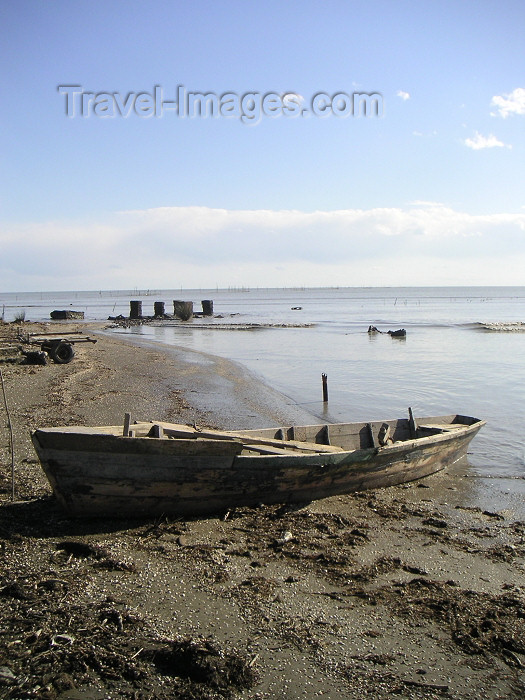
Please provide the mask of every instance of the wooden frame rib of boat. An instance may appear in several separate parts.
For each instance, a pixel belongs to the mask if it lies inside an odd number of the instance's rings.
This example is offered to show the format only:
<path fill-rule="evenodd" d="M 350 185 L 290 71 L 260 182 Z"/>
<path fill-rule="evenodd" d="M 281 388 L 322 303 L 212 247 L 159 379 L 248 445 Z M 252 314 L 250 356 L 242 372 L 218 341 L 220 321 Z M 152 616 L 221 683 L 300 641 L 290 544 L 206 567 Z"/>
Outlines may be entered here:
<path fill-rule="evenodd" d="M 394 485 L 422 478 L 453 464 L 466 455 L 467 446 L 485 422 L 468 416 L 454 415 L 413 419 L 411 411 L 409 418 L 377 422 L 300 426 L 237 431 L 218 431 L 162 422 L 139 422 L 129 426 L 41 428 L 32 433 L 34 446 L 57 499 L 70 515 L 77 517 L 148 517 L 166 515 L 198 515 L 222 512 L 234 507 L 286 502 L 303 502 L 367 489 Z"/>

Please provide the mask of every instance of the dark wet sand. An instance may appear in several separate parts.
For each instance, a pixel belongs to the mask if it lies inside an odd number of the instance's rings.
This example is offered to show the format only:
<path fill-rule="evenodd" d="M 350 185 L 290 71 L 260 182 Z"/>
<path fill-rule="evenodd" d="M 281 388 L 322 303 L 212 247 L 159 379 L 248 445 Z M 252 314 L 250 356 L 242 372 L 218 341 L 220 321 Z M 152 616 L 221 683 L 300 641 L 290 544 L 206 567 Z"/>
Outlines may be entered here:
<path fill-rule="evenodd" d="M 2 365 L 15 436 L 17 502 L 10 503 L 10 458 L 4 418 L 0 424 L 0 450 L 3 478 L 0 493 L 0 697 L 13 698 L 227 698 L 522 698 L 525 694 L 525 526 L 511 509 L 501 511 L 476 505 L 476 483 L 465 465 L 406 486 L 321 500 L 296 508 L 273 506 L 239 509 L 210 518 L 140 522 L 109 520 L 80 523 L 67 519 L 55 504 L 29 441 L 29 429 L 44 425 L 121 423 L 126 410 L 136 419 L 161 419 L 227 428 L 313 421 L 287 399 L 260 384 L 247 371 L 223 360 L 160 347 L 144 348 L 105 334 L 95 346 L 80 346 L 72 363 L 39 367 Z M 3 326 L 4 337 L 13 327 Z"/>

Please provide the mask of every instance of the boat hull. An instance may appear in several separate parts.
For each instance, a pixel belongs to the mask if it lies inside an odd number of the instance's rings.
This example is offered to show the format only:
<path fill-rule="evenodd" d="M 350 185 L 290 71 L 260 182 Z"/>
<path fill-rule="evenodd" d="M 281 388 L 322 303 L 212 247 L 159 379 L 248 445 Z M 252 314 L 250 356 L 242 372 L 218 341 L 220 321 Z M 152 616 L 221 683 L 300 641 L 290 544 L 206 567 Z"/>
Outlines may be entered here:
<path fill-rule="evenodd" d="M 453 464 L 464 457 L 469 443 L 485 422 L 476 419 L 450 416 L 422 420 L 443 424 L 445 419 L 466 420 L 466 424 L 455 424 L 453 429 L 379 446 L 360 446 L 335 452 L 272 454 L 254 454 L 239 440 L 133 438 L 104 433 L 105 428 L 41 429 L 32 434 L 33 443 L 56 497 L 68 513 L 75 517 L 114 517 L 119 518 L 202 515 L 220 512 L 239 506 L 253 506 L 262 503 L 301 502 L 373 488 L 390 486 L 422 478 Z M 353 431 L 358 436 L 368 424 L 340 424 L 329 428 L 333 433 Z M 273 435 L 285 429 L 272 429 L 258 431 L 243 431 L 243 435 Z M 319 436 L 327 426 L 308 426 L 303 429 L 310 435 Z M 395 430 L 408 429 L 406 421 L 389 421 Z"/>

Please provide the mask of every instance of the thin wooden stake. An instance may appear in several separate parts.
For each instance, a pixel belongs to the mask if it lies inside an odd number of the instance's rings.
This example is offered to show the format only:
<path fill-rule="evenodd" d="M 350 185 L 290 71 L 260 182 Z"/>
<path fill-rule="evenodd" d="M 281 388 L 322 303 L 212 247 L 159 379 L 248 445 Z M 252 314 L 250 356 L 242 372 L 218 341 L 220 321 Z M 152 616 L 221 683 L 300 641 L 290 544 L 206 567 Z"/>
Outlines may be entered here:
<path fill-rule="evenodd" d="M 11 500 L 15 502 L 15 468 L 14 445 L 13 431 L 5 388 L 2 370 L 0 368 L 0 378 L 3 396 L 7 417 L 7 422 L 10 438 L 11 464 Z"/>
<path fill-rule="evenodd" d="M 328 393 L 327 380 L 327 376 L 324 372 L 322 375 L 323 395 L 323 402 L 328 402 Z"/>

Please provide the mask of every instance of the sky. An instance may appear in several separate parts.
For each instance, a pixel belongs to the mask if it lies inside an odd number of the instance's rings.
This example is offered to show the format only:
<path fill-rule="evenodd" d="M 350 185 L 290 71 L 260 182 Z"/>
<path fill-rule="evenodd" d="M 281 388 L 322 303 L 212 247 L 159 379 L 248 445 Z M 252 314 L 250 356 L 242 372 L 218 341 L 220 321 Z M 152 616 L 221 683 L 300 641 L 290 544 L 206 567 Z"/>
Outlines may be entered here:
<path fill-rule="evenodd" d="M 157 288 L 362 286 L 525 285 L 525 5 L 522 0 L 282 0 L 250 1 L 104 0 L 1 0 L 0 5 L 0 292 Z"/>

